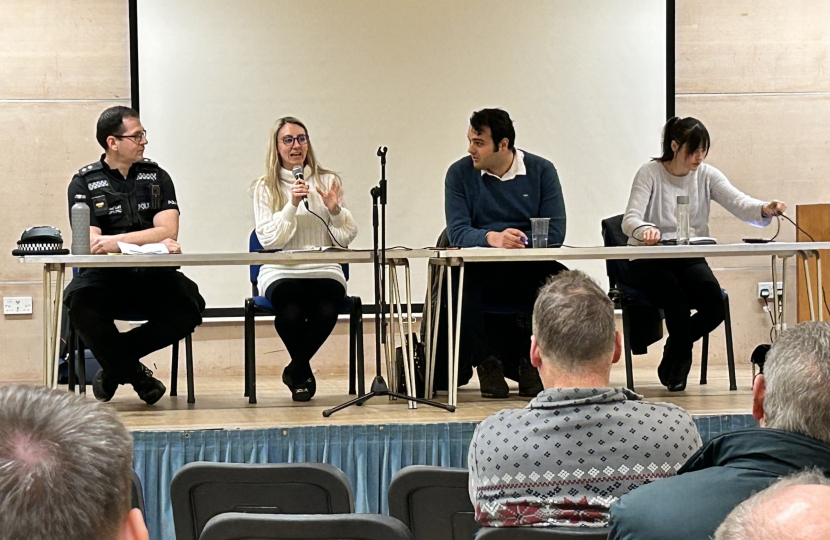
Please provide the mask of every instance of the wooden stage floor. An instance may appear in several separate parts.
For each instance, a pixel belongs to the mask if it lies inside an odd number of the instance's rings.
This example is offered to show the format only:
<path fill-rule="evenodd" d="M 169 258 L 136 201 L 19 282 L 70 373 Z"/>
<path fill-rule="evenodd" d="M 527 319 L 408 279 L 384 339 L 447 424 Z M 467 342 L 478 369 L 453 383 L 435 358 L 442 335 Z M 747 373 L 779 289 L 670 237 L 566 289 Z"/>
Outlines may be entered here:
<path fill-rule="evenodd" d="M 184 377 L 179 378 L 180 396 L 174 397 L 164 396 L 155 406 L 147 406 L 139 400 L 130 387 L 121 387 L 111 403 L 130 430 L 163 431 L 214 429 L 243 429 L 322 425 L 464 422 L 481 420 L 503 408 L 523 408 L 529 400 L 518 397 L 516 384 L 511 383 L 511 398 L 503 400 L 481 399 L 476 378 L 459 390 L 459 406 L 455 413 L 421 405 L 415 410 L 408 409 L 406 403 L 382 397 L 374 398 L 361 407 L 351 407 L 324 419 L 321 411 L 353 398 L 347 395 L 346 377 L 318 378 L 317 395 L 308 403 L 294 403 L 278 376 L 258 376 L 258 403 L 250 406 L 242 395 L 243 377 L 197 377 L 195 381 L 196 404 L 186 404 Z M 695 362 L 686 391 L 672 394 L 659 384 L 654 367 L 635 368 L 635 382 L 637 391 L 651 401 L 671 402 L 683 407 L 694 415 L 747 414 L 751 412 L 751 369 L 748 364 L 738 366 L 738 390 L 729 392 L 726 366 L 710 365 L 707 385 L 699 385 L 699 366 Z M 625 378 L 624 368 L 621 361 L 612 372 L 612 386 L 624 386 Z M 446 395 L 437 398 L 446 401 Z"/>

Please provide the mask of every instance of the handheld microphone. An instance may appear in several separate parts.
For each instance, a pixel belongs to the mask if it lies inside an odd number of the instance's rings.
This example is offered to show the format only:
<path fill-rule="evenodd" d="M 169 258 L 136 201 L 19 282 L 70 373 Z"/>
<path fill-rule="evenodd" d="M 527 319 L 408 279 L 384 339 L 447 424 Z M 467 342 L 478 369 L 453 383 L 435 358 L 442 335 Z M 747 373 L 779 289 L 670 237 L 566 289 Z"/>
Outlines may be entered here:
<path fill-rule="evenodd" d="M 296 180 L 304 180 L 304 175 L 303 168 L 299 165 L 292 168 L 292 173 Z M 303 197 L 303 202 L 307 210 L 310 208 L 308 202 L 307 197 Z"/>

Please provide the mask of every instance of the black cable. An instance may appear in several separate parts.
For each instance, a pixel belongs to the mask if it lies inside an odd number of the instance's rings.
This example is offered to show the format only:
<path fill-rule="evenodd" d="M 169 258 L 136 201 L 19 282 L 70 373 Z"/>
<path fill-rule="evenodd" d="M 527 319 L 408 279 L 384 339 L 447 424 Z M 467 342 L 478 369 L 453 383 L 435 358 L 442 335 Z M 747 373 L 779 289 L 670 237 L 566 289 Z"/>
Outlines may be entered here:
<path fill-rule="evenodd" d="M 778 235 L 779 235 L 781 227 L 781 221 L 780 216 L 783 215 L 783 214 L 779 215 L 776 215 L 777 221 L 777 229 L 775 235 L 768 241 L 770 242 L 774 242 Z"/>
<path fill-rule="evenodd" d="M 815 242 L 814 238 L 800 227 L 791 219 L 787 216 L 781 212 L 780 216 L 785 218 L 786 219 L 791 223 L 800 231 L 804 233 L 810 240 L 810 241 Z"/>
<path fill-rule="evenodd" d="M 309 209 L 307 201 L 305 203 L 308 212 L 315 216 L 323 223 L 331 238 L 340 248 L 344 249 L 348 249 L 337 241 L 330 229 L 328 223 L 320 216 L 314 212 Z"/>

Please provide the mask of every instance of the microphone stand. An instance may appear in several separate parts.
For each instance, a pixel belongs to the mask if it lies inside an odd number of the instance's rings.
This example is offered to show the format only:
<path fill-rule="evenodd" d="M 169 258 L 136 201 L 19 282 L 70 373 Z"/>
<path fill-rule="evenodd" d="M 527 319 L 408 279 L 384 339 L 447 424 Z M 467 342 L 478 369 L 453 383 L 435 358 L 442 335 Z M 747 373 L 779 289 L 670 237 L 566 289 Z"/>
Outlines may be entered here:
<path fill-rule="evenodd" d="M 386 159 L 387 147 L 378 147 L 377 156 L 381 158 L 381 178 L 378 185 L 369 190 L 373 201 L 373 252 L 374 290 L 375 303 L 377 307 L 375 319 L 375 353 L 376 375 L 367 394 L 361 396 L 332 408 L 323 411 L 323 416 L 328 417 L 336 412 L 353 405 L 361 405 L 370 399 L 377 396 L 387 396 L 411 401 L 444 409 L 450 412 L 455 412 L 456 406 L 436 402 L 421 398 L 405 395 L 390 391 L 382 375 L 381 364 L 381 348 L 386 345 L 386 314 L 387 310 L 385 292 L 386 280 L 385 276 L 386 268 L 386 215 L 385 211 L 387 200 Z M 381 218 L 379 224 L 378 215 L 378 209 L 379 205 Z M 380 230 L 381 243 L 379 247 L 379 231 Z M 406 342 L 401 345 L 406 347 Z"/>

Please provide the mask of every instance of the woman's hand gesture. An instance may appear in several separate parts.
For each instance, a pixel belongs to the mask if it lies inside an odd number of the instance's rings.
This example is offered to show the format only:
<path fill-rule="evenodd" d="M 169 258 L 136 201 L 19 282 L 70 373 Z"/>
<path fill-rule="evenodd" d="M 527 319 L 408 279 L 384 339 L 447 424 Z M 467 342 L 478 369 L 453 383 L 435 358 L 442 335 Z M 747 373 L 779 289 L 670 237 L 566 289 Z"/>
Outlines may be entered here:
<path fill-rule="evenodd" d="M 322 191 L 319 187 L 315 189 L 321 197 L 325 206 L 331 215 L 337 215 L 340 211 L 339 200 L 340 202 L 341 186 L 336 178 L 331 181 L 328 191 Z"/>

